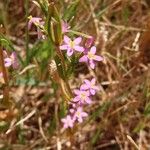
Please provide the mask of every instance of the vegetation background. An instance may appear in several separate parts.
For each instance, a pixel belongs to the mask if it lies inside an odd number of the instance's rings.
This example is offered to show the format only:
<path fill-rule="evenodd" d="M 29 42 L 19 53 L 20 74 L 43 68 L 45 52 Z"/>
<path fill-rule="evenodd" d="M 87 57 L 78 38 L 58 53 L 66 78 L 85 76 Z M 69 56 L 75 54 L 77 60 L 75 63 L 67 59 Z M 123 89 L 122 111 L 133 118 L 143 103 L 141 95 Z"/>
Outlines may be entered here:
<path fill-rule="evenodd" d="M 42 13 L 32 0 L 0 0 L 0 22 L 3 26 L 0 31 L 6 36 L 12 46 L 19 56 L 20 64 L 19 69 L 14 72 L 10 73 L 10 95 L 12 103 L 10 108 L 0 106 L 0 150 L 48 150 L 55 149 L 62 150 L 66 149 L 85 150 L 132 150 L 136 149 L 141 150 L 146 150 L 150 149 L 150 56 L 150 0 L 60 0 L 56 1 L 56 5 L 59 9 L 61 13 L 73 19 L 69 23 L 73 29 L 74 29 L 95 37 L 98 54 L 104 55 L 104 63 L 99 63 L 94 72 L 90 72 L 85 65 L 76 64 L 74 77 L 69 81 L 72 87 L 80 85 L 83 78 L 93 75 L 96 77 L 101 90 L 94 98 L 94 103 L 85 109 L 89 113 L 89 117 L 72 132 L 64 131 L 59 119 L 63 116 L 64 110 L 64 106 L 58 92 L 56 83 L 52 82 L 49 72 L 49 63 L 52 53 L 51 47 L 47 41 L 37 40 L 34 28 L 30 33 L 27 29 L 28 16 L 43 17 Z M 28 48 L 28 56 L 25 55 Z M 2 93 L 2 87 L 1 85 L 0 93 Z M 104 38 L 106 35 L 106 41 Z"/>

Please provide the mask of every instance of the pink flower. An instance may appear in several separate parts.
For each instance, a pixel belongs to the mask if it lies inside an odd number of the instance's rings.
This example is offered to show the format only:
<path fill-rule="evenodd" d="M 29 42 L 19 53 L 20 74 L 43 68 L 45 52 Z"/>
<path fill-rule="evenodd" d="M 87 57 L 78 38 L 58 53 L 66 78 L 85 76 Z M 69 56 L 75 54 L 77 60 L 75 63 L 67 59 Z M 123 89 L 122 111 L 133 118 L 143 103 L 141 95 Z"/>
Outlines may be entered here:
<path fill-rule="evenodd" d="M 90 50 L 91 51 L 86 52 L 88 53 L 86 54 L 79 59 L 79 62 L 88 62 L 91 68 L 94 69 L 95 67 L 95 61 L 102 61 L 103 59 L 101 56 L 95 55 L 96 51 L 96 47 L 94 46 L 92 46 Z"/>
<path fill-rule="evenodd" d="M 10 67 L 12 64 L 12 66 L 15 70 L 18 66 L 18 63 L 16 53 L 15 52 L 11 52 L 13 53 L 9 56 L 11 57 L 7 57 L 4 59 L 5 67 Z"/>
<path fill-rule="evenodd" d="M 65 44 L 61 46 L 60 47 L 61 50 L 67 50 L 67 55 L 70 56 L 73 54 L 74 50 L 79 52 L 83 52 L 84 50 L 84 48 L 78 45 L 81 43 L 82 39 L 83 38 L 79 37 L 75 39 L 72 41 L 69 37 L 65 35 L 64 38 L 64 42 Z"/>
<path fill-rule="evenodd" d="M 84 90 L 89 90 L 92 95 L 95 95 L 96 91 L 100 89 L 95 85 L 96 81 L 96 79 L 94 78 L 90 81 L 86 79 L 84 81 L 85 83 L 81 85 L 81 89 Z"/>
<path fill-rule="evenodd" d="M 28 24 L 28 28 L 30 31 L 32 24 L 33 24 L 37 26 L 38 25 L 40 25 L 40 21 L 42 21 L 42 18 L 37 17 L 33 17 L 31 16 L 30 15 Z"/>
<path fill-rule="evenodd" d="M 42 18 L 36 17 L 34 17 L 30 16 L 29 19 L 30 19 L 28 23 L 28 29 L 30 30 L 33 23 L 37 28 L 37 31 L 38 39 L 42 39 L 40 38 L 45 39 L 45 36 L 43 34 L 41 29 L 45 27 L 43 26 L 45 22 L 41 20 L 43 19 Z"/>
<path fill-rule="evenodd" d="M 71 129 L 73 126 L 74 122 L 70 115 L 68 115 L 64 118 L 60 120 L 64 123 L 64 127 L 65 129 L 70 127 Z"/>
<path fill-rule="evenodd" d="M 74 102 L 78 102 L 80 104 L 87 104 L 85 103 L 90 104 L 91 104 L 92 101 L 89 96 L 90 96 L 90 95 L 89 91 L 78 90 L 76 89 L 75 88 L 74 92 L 76 96 L 73 100 Z"/>
<path fill-rule="evenodd" d="M 94 38 L 92 36 L 86 40 L 85 46 L 88 48 L 90 48 L 94 42 Z"/>
<path fill-rule="evenodd" d="M 67 33 L 70 28 L 70 27 L 67 22 L 63 21 L 62 22 L 62 33 Z"/>
<path fill-rule="evenodd" d="M 73 117 L 73 120 L 76 120 L 81 123 L 82 121 L 83 123 L 83 118 L 88 116 L 88 114 L 87 113 L 83 111 L 82 107 L 78 107 Z"/>

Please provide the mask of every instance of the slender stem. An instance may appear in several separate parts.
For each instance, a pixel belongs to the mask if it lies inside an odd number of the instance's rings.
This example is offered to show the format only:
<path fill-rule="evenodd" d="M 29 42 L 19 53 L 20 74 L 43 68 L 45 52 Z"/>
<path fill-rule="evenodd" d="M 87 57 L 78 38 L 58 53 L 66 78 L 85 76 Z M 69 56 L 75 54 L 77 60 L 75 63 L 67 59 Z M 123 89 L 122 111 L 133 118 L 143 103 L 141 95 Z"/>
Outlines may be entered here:
<path fill-rule="evenodd" d="M 5 84 L 4 82 L 4 88 L 3 93 L 4 99 L 6 103 L 9 101 L 9 83 L 7 71 L 4 64 L 4 60 L 3 51 L 1 47 L 0 48 L 0 64 L 3 75 L 4 80 Z"/>
<path fill-rule="evenodd" d="M 29 37 L 28 24 L 29 8 L 29 0 L 25 0 L 25 5 L 26 19 L 26 65 L 30 64 L 29 63 Z"/>
<path fill-rule="evenodd" d="M 66 66 L 63 54 L 62 53 L 59 48 L 59 46 L 56 46 L 56 50 L 57 54 L 61 60 L 62 66 L 65 71 L 66 71 Z M 71 97 L 73 96 L 72 91 L 69 84 L 67 79 L 65 79 L 65 83 L 68 91 Z"/>
<path fill-rule="evenodd" d="M 62 53 L 59 48 L 59 46 L 56 46 L 56 50 L 57 54 L 61 60 L 62 65 L 64 69 L 65 70 L 66 70 L 66 66 L 63 54 Z"/>

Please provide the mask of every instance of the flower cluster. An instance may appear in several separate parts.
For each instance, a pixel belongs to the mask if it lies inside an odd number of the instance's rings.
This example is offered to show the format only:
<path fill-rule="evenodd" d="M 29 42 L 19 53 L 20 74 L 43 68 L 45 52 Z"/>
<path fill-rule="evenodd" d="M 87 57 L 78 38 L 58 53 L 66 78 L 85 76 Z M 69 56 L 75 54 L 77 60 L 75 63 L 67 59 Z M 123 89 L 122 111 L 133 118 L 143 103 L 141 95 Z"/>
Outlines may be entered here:
<path fill-rule="evenodd" d="M 102 61 L 103 59 L 103 57 L 96 55 L 96 47 L 94 46 L 90 47 L 91 44 L 92 46 L 92 42 L 93 38 L 89 38 L 86 44 L 87 46 L 88 47 L 84 47 L 80 46 L 81 40 L 82 42 L 82 37 L 78 37 L 73 40 L 71 40 L 68 36 L 64 35 L 64 44 L 60 46 L 61 51 L 62 50 L 66 50 L 67 52 L 67 54 L 69 57 L 72 56 L 75 51 L 79 52 L 83 52 L 84 55 L 79 59 L 79 62 L 86 62 L 93 70 L 95 67 L 96 61 Z"/>
<path fill-rule="evenodd" d="M 96 87 L 96 80 L 97 79 L 93 78 L 90 80 L 85 79 L 83 84 L 81 85 L 79 89 L 75 89 L 74 91 L 74 95 L 75 95 L 70 102 L 70 107 L 69 113 L 66 117 L 61 119 L 62 122 L 65 129 L 67 128 L 71 128 L 73 127 L 75 122 L 79 122 L 79 123 L 83 122 L 83 118 L 87 117 L 89 115 L 85 112 L 84 111 L 84 106 L 92 103 L 92 96 L 96 94 L 96 90 L 97 92 L 99 89 L 97 85 Z M 79 58 L 79 62 L 84 62 L 88 64 L 91 69 L 95 69 L 96 63 L 98 61 L 102 61 L 103 59 L 103 57 L 96 55 L 96 48 L 94 45 L 93 47 L 94 39 L 91 35 L 86 42 L 84 47 L 82 46 L 81 45 L 82 41 L 82 37 L 78 37 L 74 39 L 69 38 L 67 35 L 64 35 L 63 43 L 60 47 L 60 50 L 67 51 L 67 56 L 70 57 L 76 52 L 82 54 L 80 60 Z M 66 29 L 64 33 L 68 33 L 69 31 Z M 65 23 L 66 28 L 68 27 Z"/>
<path fill-rule="evenodd" d="M 5 68 L 6 66 L 7 68 L 11 66 L 14 68 L 12 69 L 17 69 L 19 64 L 18 63 L 17 57 L 15 52 L 12 52 L 11 55 L 8 55 L 6 51 L 2 51 L 4 52 L 4 58 L 5 56 L 4 61 Z"/>
<path fill-rule="evenodd" d="M 62 21 L 62 26 L 63 42 L 61 46 L 59 47 L 61 51 L 65 51 L 67 52 L 67 56 L 70 57 L 76 53 L 80 54 L 79 62 L 85 62 L 91 69 L 95 69 L 96 63 L 103 60 L 103 57 L 101 56 L 96 55 L 96 48 L 93 44 L 94 42 L 94 38 L 91 36 L 86 36 L 87 39 L 83 47 L 82 41 L 85 36 L 79 36 L 73 39 L 68 36 L 67 34 L 73 30 L 70 30 L 70 26 L 64 21 Z M 69 113 L 66 117 L 61 120 L 63 122 L 64 126 L 64 128 L 71 128 L 73 127 L 75 122 L 79 122 L 80 123 L 84 120 L 82 119 L 86 117 L 89 115 L 85 112 L 84 111 L 84 106 L 92 103 L 92 96 L 96 94 L 96 91 L 98 91 L 98 87 L 94 84 L 96 84 L 96 80 L 97 79 L 93 78 L 90 80 L 85 79 L 83 84 L 81 85 L 79 89 L 75 89 L 74 92 L 74 98 L 69 102 L 70 110 L 69 108 Z M 42 18 L 34 17 L 29 17 L 28 28 L 30 30 L 33 23 L 37 28 L 38 39 L 39 38 L 43 38 L 43 34 L 42 30 L 44 30 L 44 23 L 42 20 Z"/>
<path fill-rule="evenodd" d="M 95 92 L 99 90 L 98 86 L 94 85 L 96 84 L 96 79 L 94 78 L 91 80 L 89 80 L 85 79 L 83 84 L 80 87 L 80 89 L 75 89 L 74 92 L 75 96 L 71 101 L 70 103 L 71 107 L 69 111 L 69 113 L 66 117 L 61 120 L 63 122 L 64 126 L 64 128 L 70 128 L 68 127 L 72 128 L 75 122 L 83 123 L 81 122 L 83 122 L 83 118 L 87 117 L 88 115 L 87 113 L 82 110 L 85 108 L 82 108 L 86 105 L 88 105 L 92 103 L 92 99 L 91 97 L 97 93 Z"/>

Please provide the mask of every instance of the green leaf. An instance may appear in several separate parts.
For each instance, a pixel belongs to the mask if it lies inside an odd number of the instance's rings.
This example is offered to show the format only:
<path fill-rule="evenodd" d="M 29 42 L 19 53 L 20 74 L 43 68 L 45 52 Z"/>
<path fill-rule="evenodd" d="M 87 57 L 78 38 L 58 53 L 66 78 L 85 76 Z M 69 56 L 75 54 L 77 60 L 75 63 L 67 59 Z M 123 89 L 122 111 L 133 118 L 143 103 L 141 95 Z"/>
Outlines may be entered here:
<path fill-rule="evenodd" d="M 149 116 L 150 114 L 150 102 L 148 103 L 147 103 L 145 108 L 144 113 L 145 116 Z"/>
<path fill-rule="evenodd" d="M 59 75 L 64 81 L 65 79 L 65 71 L 62 66 L 60 58 L 56 55 L 54 59 L 55 59 L 56 64 Z"/>
<path fill-rule="evenodd" d="M 71 17 L 75 16 L 75 14 L 76 14 L 79 2 L 79 0 L 76 0 L 73 2 L 72 3 L 67 9 L 66 7 L 63 17 L 63 19 L 67 21 L 68 22 L 73 18 Z"/>

